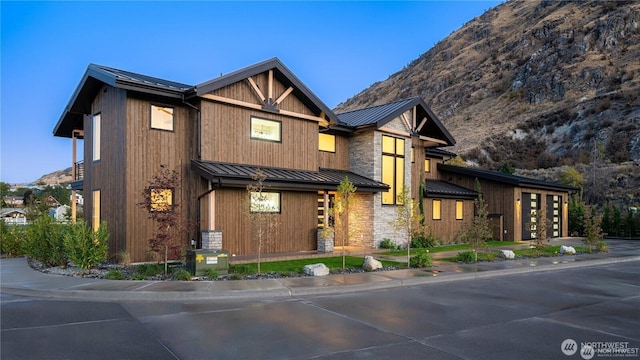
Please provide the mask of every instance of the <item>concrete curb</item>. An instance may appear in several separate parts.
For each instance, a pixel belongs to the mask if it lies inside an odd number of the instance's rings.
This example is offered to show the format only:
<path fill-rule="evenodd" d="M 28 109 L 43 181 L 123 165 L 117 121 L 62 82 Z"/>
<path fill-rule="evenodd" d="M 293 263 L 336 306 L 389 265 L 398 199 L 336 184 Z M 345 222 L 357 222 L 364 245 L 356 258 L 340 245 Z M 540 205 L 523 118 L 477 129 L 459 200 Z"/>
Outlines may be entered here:
<path fill-rule="evenodd" d="M 286 279 L 276 279 L 255 285 L 263 285 L 262 289 L 229 289 L 221 290 L 209 285 L 203 290 L 191 290 L 185 289 L 181 291 L 170 290 L 164 291 L 143 290 L 155 283 L 143 283 L 131 290 L 108 289 L 104 290 L 87 290 L 68 288 L 49 289 L 35 286 L 31 282 L 24 285 L 0 285 L 0 293 L 23 296 L 75 300 L 110 301 L 156 301 L 179 302 L 211 300 L 248 299 L 260 299 L 341 294 L 421 285 L 477 279 L 485 279 L 517 274 L 543 272 L 584 267 L 599 266 L 623 262 L 640 261 L 640 256 L 627 256 L 564 262 L 542 265 L 504 269 L 488 270 L 464 273 L 451 273 L 420 275 L 420 270 L 413 271 L 413 276 L 402 278 L 393 277 L 392 272 L 381 272 L 376 281 L 334 285 L 296 286 L 287 283 Z M 91 281 L 76 287 L 91 286 Z M 248 282 L 261 280 L 246 280 Z"/>

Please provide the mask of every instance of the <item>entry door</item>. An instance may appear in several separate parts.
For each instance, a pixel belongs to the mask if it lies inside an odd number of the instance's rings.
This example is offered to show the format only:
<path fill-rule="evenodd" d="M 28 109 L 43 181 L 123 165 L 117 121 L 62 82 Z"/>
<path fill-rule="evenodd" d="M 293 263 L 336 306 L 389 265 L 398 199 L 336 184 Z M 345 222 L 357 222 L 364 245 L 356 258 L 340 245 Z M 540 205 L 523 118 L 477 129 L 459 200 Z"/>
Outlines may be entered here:
<path fill-rule="evenodd" d="M 535 193 L 527 193 L 523 192 L 522 195 L 523 196 L 522 203 L 522 240 L 530 240 L 536 238 L 536 222 L 535 213 L 540 210 L 540 195 Z"/>
<path fill-rule="evenodd" d="M 548 228 L 547 231 L 547 238 L 553 238 L 560 237 L 562 225 L 561 207 L 562 201 L 562 197 L 557 195 L 547 195 L 547 210 L 546 212 Z"/>

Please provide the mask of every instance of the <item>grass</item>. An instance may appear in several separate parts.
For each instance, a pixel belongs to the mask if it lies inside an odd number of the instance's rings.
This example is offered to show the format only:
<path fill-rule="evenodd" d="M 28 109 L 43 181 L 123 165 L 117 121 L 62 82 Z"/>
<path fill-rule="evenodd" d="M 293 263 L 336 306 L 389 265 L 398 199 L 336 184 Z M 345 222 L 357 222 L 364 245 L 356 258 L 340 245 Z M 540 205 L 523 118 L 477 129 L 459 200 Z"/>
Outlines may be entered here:
<path fill-rule="evenodd" d="M 453 244 L 451 245 L 445 245 L 432 247 L 427 249 L 430 253 L 434 253 L 452 251 L 463 251 L 472 250 L 471 246 L 467 244 Z M 489 248 L 498 247 L 527 244 L 524 242 L 495 241 L 491 241 L 486 243 Z M 396 250 L 383 253 L 383 255 L 396 256 L 406 256 L 406 250 Z M 414 255 L 414 251 L 420 250 L 416 248 L 411 248 L 411 254 Z"/>
<path fill-rule="evenodd" d="M 332 270 L 342 269 L 342 256 L 335 257 L 315 258 L 267 262 L 261 262 L 261 273 L 302 273 L 305 265 L 320 263 L 324 264 Z M 245 274 L 257 273 L 257 263 L 247 263 L 245 264 L 230 265 L 230 273 Z M 363 264 L 363 257 L 346 256 L 345 259 L 345 268 L 361 268 Z M 380 260 L 384 266 L 402 266 L 403 264 L 391 261 Z"/>
<path fill-rule="evenodd" d="M 555 245 L 553 246 L 548 246 L 542 249 L 529 248 L 523 249 L 519 249 L 513 250 L 516 256 L 517 257 L 532 258 L 544 256 L 556 256 L 560 255 L 560 249 L 561 245 Z M 478 253 L 478 261 L 492 261 L 499 256 L 498 251 L 485 251 Z M 588 248 L 581 246 L 574 246 L 577 253 L 588 252 Z M 457 261 L 457 257 L 453 256 L 455 257 L 450 257 L 437 259 L 441 261 L 455 262 Z M 570 254 L 565 256 L 571 256 Z"/>

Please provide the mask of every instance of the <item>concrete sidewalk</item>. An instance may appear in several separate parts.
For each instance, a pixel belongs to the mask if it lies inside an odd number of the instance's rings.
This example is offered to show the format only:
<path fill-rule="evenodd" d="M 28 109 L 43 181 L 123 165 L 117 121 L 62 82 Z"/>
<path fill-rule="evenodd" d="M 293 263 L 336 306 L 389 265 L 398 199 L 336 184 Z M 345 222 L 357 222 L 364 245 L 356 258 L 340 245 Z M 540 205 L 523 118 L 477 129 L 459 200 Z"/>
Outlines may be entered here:
<path fill-rule="evenodd" d="M 500 260 L 488 263 L 462 264 L 434 260 L 434 266 L 430 269 L 410 269 L 364 273 L 332 275 L 321 277 L 299 277 L 272 279 L 228 281 L 145 281 L 96 279 L 45 274 L 34 270 L 29 267 L 25 258 L 7 259 L 0 259 L 0 293 L 36 297 L 108 301 L 194 301 L 224 299 L 255 299 L 281 297 L 293 297 L 309 295 L 323 295 L 409 286 L 477 278 L 484 278 L 521 273 L 547 271 L 588 266 L 604 265 L 619 262 L 640 261 L 640 241 L 616 240 L 608 240 L 610 253 L 587 254 L 530 259 Z M 562 245 L 580 245 L 574 240 L 562 239 Z"/>

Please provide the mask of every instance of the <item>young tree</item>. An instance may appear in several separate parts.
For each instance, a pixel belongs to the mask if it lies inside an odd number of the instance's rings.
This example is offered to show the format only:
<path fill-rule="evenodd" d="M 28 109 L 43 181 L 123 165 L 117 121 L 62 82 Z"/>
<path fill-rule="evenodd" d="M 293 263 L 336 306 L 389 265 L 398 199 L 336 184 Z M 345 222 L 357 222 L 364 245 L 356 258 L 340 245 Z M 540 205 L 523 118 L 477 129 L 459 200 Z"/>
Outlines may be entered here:
<path fill-rule="evenodd" d="M 404 186 L 402 193 L 398 197 L 398 203 L 402 205 L 395 206 L 396 218 L 389 223 L 395 230 L 401 233 L 406 240 L 407 256 L 407 268 L 410 268 L 410 255 L 411 241 L 413 236 L 421 231 L 425 232 L 422 224 L 424 217 L 420 212 L 418 201 L 414 201 L 411 197 L 408 189 Z"/>
<path fill-rule="evenodd" d="M 580 199 L 578 195 L 574 195 L 569 198 L 568 209 L 568 222 L 569 234 L 572 236 L 578 236 L 584 233 L 583 217 L 585 212 L 585 205 Z"/>
<path fill-rule="evenodd" d="M 535 210 L 533 214 L 532 222 L 526 223 L 530 231 L 535 234 L 533 241 L 533 246 L 539 250 L 543 249 L 546 245 L 546 241 L 548 241 L 547 235 L 548 225 L 548 220 L 544 213 L 544 211 L 540 210 Z"/>
<path fill-rule="evenodd" d="M 349 180 L 347 176 L 338 184 L 337 193 L 334 205 L 334 212 L 336 216 L 336 228 L 339 229 L 342 241 L 342 269 L 345 270 L 346 257 L 345 248 L 346 243 L 348 243 L 349 231 L 348 221 L 352 205 L 353 205 L 356 188 Z"/>
<path fill-rule="evenodd" d="M 167 165 L 161 164 L 159 173 L 154 176 L 142 193 L 143 201 L 137 205 L 147 211 L 149 219 L 153 220 L 156 226 L 156 230 L 153 237 L 149 241 L 150 251 L 155 254 L 164 261 L 164 275 L 168 276 L 168 263 L 169 259 L 179 259 L 182 255 L 182 251 L 186 245 L 186 242 L 180 240 L 180 235 L 186 232 L 187 228 L 182 220 L 179 205 L 174 203 L 174 192 L 179 188 L 180 184 L 179 175 L 177 171 L 169 169 Z"/>
<path fill-rule="evenodd" d="M 257 269 L 259 275 L 261 272 L 261 255 L 264 247 L 270 243 L 278 227 L 278 222 L 273 207 L 268 201 L 266 194 L 263 193 L 266 175 L 261 169 L 257 169 L 251 178 L 257 183 L 247 185 L 247 189 L 250 206 L 249 207 L 248 218 L 251 225 L 251 232 L 257 244 Z"/>
<path fill-rule="evenodd" d="M 479 181 L 476 178 L 476 189 L 478 196 L 474 202 L 475 206 L 475 215 L 472 224 L 469 226 L 464 226 L 458 236 L 461 241 L 470 245 L 473 249 L 476 263 L 477 261 L 477 252 L 484 247 L 487 240 L 491 239 L 493 235 L 489 223 L 487 205 L 485 202 Z"/>
<path fill-rule="evenodd" d="M 584 243 L 589 246 L 589 251 L 592 251 L 594 246 L 601 240 L 604 236 L 601 226 L 602 220 L 602 215 L 597 215 L 594 208 L 587 206 L 584 216 L 584 225 L 585 237 L 583 240 Z"/>

